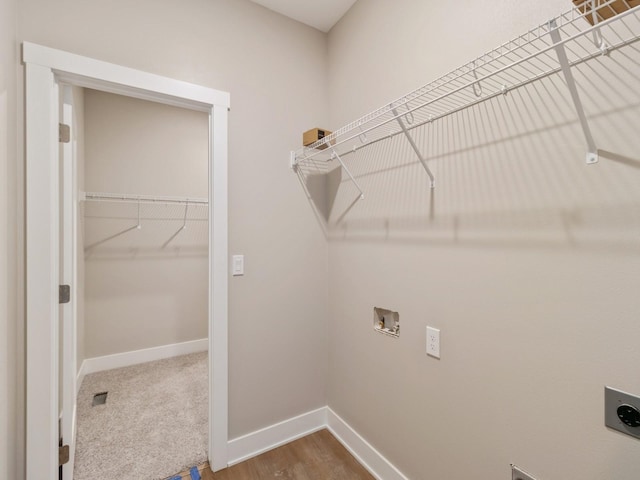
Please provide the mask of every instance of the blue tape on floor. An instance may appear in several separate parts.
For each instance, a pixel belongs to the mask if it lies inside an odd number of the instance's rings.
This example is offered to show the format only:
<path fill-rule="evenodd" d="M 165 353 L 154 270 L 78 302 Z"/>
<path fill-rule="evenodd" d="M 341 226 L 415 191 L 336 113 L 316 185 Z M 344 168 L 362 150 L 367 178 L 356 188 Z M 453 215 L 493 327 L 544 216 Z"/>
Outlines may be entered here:
<path fill-rule="evenodd" d="M 194 480 L 201 480 L 201 477 L 197 467 L 192 467 L 190 470 L 191 479 Z"/>
<path fill-rule="evenodd" d="M 176 476 L 169 479 L 170 480 L 180 480 L 183 478 L 180 476 Z"/>

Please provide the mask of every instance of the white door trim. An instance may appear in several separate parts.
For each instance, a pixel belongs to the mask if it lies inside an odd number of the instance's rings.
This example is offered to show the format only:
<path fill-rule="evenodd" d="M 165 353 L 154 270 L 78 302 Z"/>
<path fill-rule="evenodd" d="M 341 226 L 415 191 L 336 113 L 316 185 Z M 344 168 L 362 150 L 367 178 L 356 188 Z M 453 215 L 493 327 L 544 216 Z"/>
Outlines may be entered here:
<path fill-rule="evenodd" d="M 53 480 L 57 479 L 58 395 L 58 338 L 56 326 L 58 319 L 58 135 L 58 81 L 208 112 L 210 120 L 209 177 L 209 270 L 209 457 L 214 471 L 226 468 L 228 437 L 228 365 L 227 322 L 228 303 L 227 233 L 228 229 L 227 174 L 227 119 L 230 97 L 227 93 L 25 42 L 23 48 L 26 82 L 26 295 L 27 333 L 26 456 L 27 480 Z"/>
<path fill-rule="evenodd" d="M 27 480 L 53 480 L 57 469 L 56 449 L 58 432 L 58 387 L 57 328 L 58 308 L 57 299 L 58 267 L 56 260 L 58 255 L 58 170 L 56 162 L 50 159 L 57 159 L 57 137 L 53 128 L 57 121 L 57 88 L 50 68 L 26 63 L 26 214 L 26 310 L 27 322 L 26 341 L 27 347 L 26 444 Z"/>

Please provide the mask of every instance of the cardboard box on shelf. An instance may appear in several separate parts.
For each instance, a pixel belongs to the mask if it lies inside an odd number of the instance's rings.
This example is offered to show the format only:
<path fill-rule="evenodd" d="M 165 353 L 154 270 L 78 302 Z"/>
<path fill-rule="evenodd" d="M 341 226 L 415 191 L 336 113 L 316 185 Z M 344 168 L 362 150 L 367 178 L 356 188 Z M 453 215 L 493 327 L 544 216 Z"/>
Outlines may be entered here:
<path fill-rule="evenodd" d="M 325 129 L 315 128 L 303 133 L 303 146 L 309 146 L 318 141 L 331 134 L 332 132 Z M 318 148 L 323 149 L 328 146 L 325 144 Z"/>
<path fill-rule="evenodd" d="M 598 17 L 598 21 L 605 20 L 631 8 L 640 5 L 640 0 L 616 0 L 608 5 L 600 6 L 607 2 L 604 0 L 595 0 L 594 3 Z M 590 0 L 573 0 L 573 2 L 584 15 L 588 22 L 594 25 L 592 13 L 592 4 Z"/>

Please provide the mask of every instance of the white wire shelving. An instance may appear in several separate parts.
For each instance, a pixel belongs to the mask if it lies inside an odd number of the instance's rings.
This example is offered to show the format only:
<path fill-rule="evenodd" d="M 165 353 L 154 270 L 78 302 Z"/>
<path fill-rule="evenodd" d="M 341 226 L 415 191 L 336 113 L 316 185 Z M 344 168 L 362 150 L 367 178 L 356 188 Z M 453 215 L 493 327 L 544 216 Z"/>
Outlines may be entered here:
<path fill-rule="evenodd" d="M 426 85 L 350 123 L 311 145 L 291 152 L 290 166 L 297 174 L 301 167 L 311 170 L 325 171 L 327 162 L 334 160 L 338 161 L 363 198 L 364 193 L 342 159 L 358 150 L 369 147 L 399 135 L 404 135 L 429 177 L 431 187 L 435 187 L 435 179 L 422 152 L 414 140 L 411 131 L 455 113 L 557 73 L 563 75 L 584 134 L 587 152 L 586 160 L 589 165 L 598 161 L 597 147 L 588 122 L 572 72 L 572 67 L 607 55 L 613 51 L 632 44 L 640 39 L 640 6 L 638 0 L 585 0 L 567 12 L 498 47 Z"/>

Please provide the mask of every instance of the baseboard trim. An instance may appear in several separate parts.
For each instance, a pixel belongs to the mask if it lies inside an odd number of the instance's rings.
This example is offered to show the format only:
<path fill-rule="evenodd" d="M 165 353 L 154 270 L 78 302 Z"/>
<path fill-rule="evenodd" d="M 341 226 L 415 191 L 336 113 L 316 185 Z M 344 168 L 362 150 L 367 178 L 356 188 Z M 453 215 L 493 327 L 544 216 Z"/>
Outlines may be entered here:
<path fill-rule="evenodd" d="M 329 430 L 342 445 L 378 480 L 410 480 L 347 423 L 332 410 L 328 406 L 318 409 L 278 423 L 232 440 L 228 442 L 228 465 L 232 466 L 288 443 L 325 428 Z"/>
<path fill-rule="evenodd" d="M 327 406 L 327 428 L 350 453 L 378 480 L 408 480 L 408 478 L 402 473 L 348 424 Z"/>
<path fill-rule="evenodd" d="M 167 345 L 145 349 L 98 357 L 85 359 L 82 363 L 78 376 L 79 380 L 78 385 L 78 389 L 85 375 L 101 371 L 124 367 L 148 362 L 177 356 L 206 351 L 208 350 L 208 338 L 203 339 Z"/>
<path fill-rule="evenodd" d="M 232 440 L 228 441 L 228 462 L 229 466 L 235 465 L 251 458 L 325 428 L 327 427 L 326 406 L 318 409 L 278 423 Z"/>

